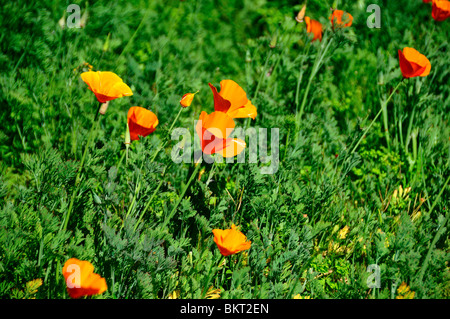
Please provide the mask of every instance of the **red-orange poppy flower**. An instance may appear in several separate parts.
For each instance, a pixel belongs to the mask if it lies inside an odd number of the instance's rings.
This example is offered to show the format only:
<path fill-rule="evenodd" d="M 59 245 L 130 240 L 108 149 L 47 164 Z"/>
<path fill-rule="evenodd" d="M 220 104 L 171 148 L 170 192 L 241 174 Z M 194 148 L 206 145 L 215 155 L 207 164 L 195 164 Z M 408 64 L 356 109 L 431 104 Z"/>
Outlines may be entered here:
<path fill-rule="evenodd" d="M 202 111 L 196 126 L 196 131 L 200 139 L 201 146 L 203 153 L 210 155 L 216 153 L 220 154 L 224 157 L 233 157 L 241 153 L 246 146 L 245 141 L 235 138 L 228 138 L 235 127 L 235 122 L 230 116 L 223 112 L 218 111 L 208 114 L 206 112 Z"/>
<path fill-rule="evenodd" d="M 196 93 L 200 92 L 198 91 L 194 93 L 188 93 L 184 94 L 181 100 L 180 99 L 180 104 L 182 107 L 186 107 L 190 106 Z"/>
<path fill-rule="evenodd" d="M 321 41 L 322 41 L 322 34 L 323 32 L 322 25 L 319 21 L 311 19 L 310 17 L 306 16 L 305 19 L 306 24 L 308 33 L 312 33 L 314 36 L 311 42 L 313 42 L 318 39 Z"/>
<path fill-rule="evenodd" d="M 217 90 L 210 82 L 209 84 L 214 96 L 214 105 L 215 111 L 218 111 L 226 113 L 232 118 L 250 118 L 255 119 L 257 112 L 256 108 L 247 97 L 245 92 L 237 83 L 232 80 L 222 80 L 220 83 L 220 94 Z"/>
<path fill-rule="evenodd" d="M 89 88 L 95 95 L 97 99 L 100 103 L 104 103 L 111 100 L 125 96 L 129 96 L 133 95 L 133 94 L 129 86 L 123 82 L 121 78 L 114 73 L 106 71 L 107 72 L 98 71 L 96 72 L 90 71 L 84 72 L 81 75 L 82 80 L 87 84 Z"/>
<path fill-rule="evenodd" d="M 94 273 L 94 266 L 90 262 L 79 260 L 75 258 L 69 258 L 64 265 L 62 272 L 66 282 L 67 290 L 71 298 L 76 299 L 85 296 L 100 294 L 107 290 L 106 280 L 99 275 Z"/>
<path fill-rule="evenodd" d="M 346 27 L 350 27 L 352 25 L 353 19 L 352 15 L 348 13 L 341 10 L 334 10 L 330 17 L 329 18 L 332 24 L 333 29 L 336 27 L 342 28 Z"/>
<path fill-rule="evenodd" d="M 127 120 L 129 128 L 130 136 L 131 141 L 138 140 L 140 135 L 144 137 L 154 132 L 159 122 L 157 116 L 152 112 L 142 107 L 134 106 L 129 109 L 127 116 Z"/>
<path fill-rule="evenodd" d="M 450 17 L 450 1 L 444 0 L 433 0 L 432 7 L 432 16 L 434 20 L 439 21 L 443 21 Z"/>
<path fill-rule="evenodd" d="M 222 255 L 225 256 L 235 254 L 241 251 L 250 249 L 251 245 L 251 241 L 248 241 L 246 236 L 236 228 L 237 227 L 233 224 L 230 229 L 223 230 L 217 229 L 212 230 L 214 237 L 214 241 L 218 247 Z"/>
<path fill-rule="evenodd" d="M 405 47 L 402 51 L 398 49 L 400 68 L 404 78 L 410 78 L 419 76 L 423 77 L 429 75 L 431 68 L 431 64 L 429 60 L 422 54 L 413 48 Z"/>

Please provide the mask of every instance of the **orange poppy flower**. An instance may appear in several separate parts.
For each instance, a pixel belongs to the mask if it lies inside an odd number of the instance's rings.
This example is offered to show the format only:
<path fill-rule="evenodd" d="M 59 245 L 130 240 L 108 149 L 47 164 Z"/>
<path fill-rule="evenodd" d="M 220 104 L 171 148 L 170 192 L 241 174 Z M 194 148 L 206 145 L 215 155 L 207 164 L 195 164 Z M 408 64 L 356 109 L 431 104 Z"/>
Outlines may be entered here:
<path fill-rule="evenodd" d="M 98 71 L 96 72 L 90 71 L 84 72 L 81 75 L 82 80 L 87 84 L 89 88 L 95 95 L 99 103 L 104 103 L 111 100 L 125 96 L 129 96 L 133 95 L 133 94 L 129 86 L 124 83 L 121 78 L 114 73 L 106 71 L 107 72 Z"/>
<path fill-rule="evenodd" d="M 335 26 L 336 26 L 340 28 L 349 27 L 352 25 L 353 18 L 351 14 L 348 13 L 341 10 L 334 10 L 330 17 L 329 18 L 332 24 L 333 30 Z"/>
<path fill-rule="evenodd" d="M 156 127 L 159 123 L 157 116 L 151 111 L 139 106 L 134 106 L 129 109 L 127 116 L 127 120 L 129 128 L 130 136 L 131 141 L 138 140 L 140 135 L 144 137 L 152 133 L 156 130 Z"/>
<path fill-rule="evenodd" d="M 214 96 L 214 103 L 215 111 L 218 111 L 226 113 L 232 118 L 249 118 L 255 119 L 257 112 L 256 108 L 247 97 L 245 92 L 237 83 L 232 80 L 221 80 L 220 85 L 221 89 L 219 94 L 217 90 L 210 82 L 209 84 Z"/>
<path fill-rule="evenodd" d="M 200 92 L 198 91 L 194 93 L 188 93 L 184 94 L 181 100 L 180 101 L 181 106 L 185 108 L 186 107 L 190 106 L 196 93 Z"/>
<path fill-rule="evenodd" d="M 222 255 L 225 256 L 235 254 L 241 251 L 250 249 L 251 245 L 251 241 L 248 241 L 246 236 L 236 228 L 237 227 L 233 224 L 230 229 L 223 230 L 217 229 L 212 230 L 214 237 L 214 241 L 217 245 Z"/>
<path fill-rule="evenodd" d="M 443 21 L 450 17 L 450 1 L 444 0 L 433 0 L 432 7 L 432 16 L 434 20 L 439 21 Z"/>
<path fill-rule="evenodd" d="M 314 36 L 311 42 L 313 42 L 318 39 L 321 41 L 322 41 L 322 25 L 319 21 L 311 19 L 310 17 L 306 16 L 305 19 L 306 24 L 308 33 L 312 33 Z"/>
<path fill-rule="evenodd" d="M 235 126 L 235 122 L 230 116 L 223 112 L 216 111 L 208 115 L 206 112 L 202 111 L 196 126 L 196 131 L 200 139 L 202 151 L 206 154 L 212 155 L 216 153 L 220 154 L 224 157 L 233 157 L 241 153 L 246 146 L 245 141 L 235 138 L 228 138 Z"/>
<path fill-rule="evenodd" d="M 79 260 L 75 258 L 69 258 L 64 265 L 62 272 L 66 282 L 67 290 L 71 298 L 76 299 L 85 296 L 100 294 L 107 290 L 106 280 L 99 275 L 94 273 L 94 266 L 90 262 Z"/>
<path fill-rule="evenodd" d="M 422 54 L 413 48 L 405 47 L 402 51 L 398 49 L 400 68 L 404 78 L 410 78 L 419 76 L 423 77 L 429 75 L 431 68 L 431 64 L 429 60 Z"/>

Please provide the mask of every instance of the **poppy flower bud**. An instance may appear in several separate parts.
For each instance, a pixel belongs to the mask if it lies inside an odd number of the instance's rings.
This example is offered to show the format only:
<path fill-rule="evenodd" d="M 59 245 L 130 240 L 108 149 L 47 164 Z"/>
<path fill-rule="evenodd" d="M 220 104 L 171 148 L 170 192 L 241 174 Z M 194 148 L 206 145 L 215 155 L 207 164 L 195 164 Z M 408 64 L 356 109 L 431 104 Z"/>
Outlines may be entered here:
<path fill-rule="evenodd" d="M 125 137 L 125 144 L 127 148 L 131 143 L 130 132 L 129 128 L 129 124 L 127 122 L 126 127 L 127 127 Z"/>
<path fill-rule="evenodd" d="M 184 95 L 180 101 L 180 105 L 185 108 L 186 107 L 190 106 L 196 93 L 200 92 L 198 91 L 194 93 L 188 93 Z"/>
<path fill-rule="evenodd" d="M 109 105 L 109 101 L 108 101 L 104 103 L 102 103 L 100 108 L 99 113 L 103 115 L 105 114 Z"/>
<path fill-rule="evenodd" d="M 86 2 L 86 7 L 82 16 L 81 15 L 80 23 L 80 27 L 83 28 L 85 27 L 88 19 L 89 14 L 88 13 L 88 2 Z"/>
<path fill-rule="evenodd" d="M 271 40 L 269 44 L 269 47 L 273 49 L 274 48 L 276 47 L 277 41 L 277 35 L 274 35 Z"/>
<path fill-rule="evenodd" d="M 103 49 L 104 52 L 108 51 L 109 47 L 110 37 L 111 33 L 108 33 L 108 34 L 102 49 Z"/>
<path fill-rule="evenodd" d="M 295 20 L 300 23 L 303 22 L 305 16 L 306 10 L 306 3 L 299 12 L 296 17 Z"/>
<path fill-rule="evenodd" d="M 66 13 L 65 11 L 63 15 L 58 22 L 58 24 L 61 28 L 62 29 L 66 28 L 65 27 L 66 21 Z"/>

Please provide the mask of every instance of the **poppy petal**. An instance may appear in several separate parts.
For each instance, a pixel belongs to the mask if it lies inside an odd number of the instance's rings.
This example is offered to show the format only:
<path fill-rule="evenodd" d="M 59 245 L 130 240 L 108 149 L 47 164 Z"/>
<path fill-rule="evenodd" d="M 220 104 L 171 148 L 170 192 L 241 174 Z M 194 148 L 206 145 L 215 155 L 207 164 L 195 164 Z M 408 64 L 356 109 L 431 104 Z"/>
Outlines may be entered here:
<path fill-rule="evenodd" d="M 133 93 L 131 89 L 128 85 L 123 82 L 119 82 L 113 85 L 112 85 L 108 93 L 109 96 L 116 97 L 130 96 L 134 94 Z"/>
<path fill-rule="evenodd" d="M 221 150 L 220 153 L 223 157 L 227 158 L 229 157 L 233 157 L 239 154 L 245 149 L 246 145 L 245 141 L 236 138 L 234 139 L 229 139 L 227 142 L 226 147 Z"/>
<path fill-rule="evenodd" d="M 409 75 L 413 73 L 412 67 L 408 61 L 406 59 L 402 51 L 403 50 L 398 50 L 399 60 L 400 68 L 402 73 L 405 78 L 409 77 Z"/>
<path fill-rule="evenodd" d="M 215 111 L 225 112 L 226 113 L 230 107 L 231 105 L 231 103 L 225 99 L 218 93 L 216 88 L 210 83 L 209 84 L 209 85 L 213 93 L 214 101 L 214 107 Z"/>
<path fill-rule="evenodd" d="M 247 96 L 245 92 L 235 81 L 231 80 L 222 80 L 220 83 L 221 89 L 219 94 L 225 99 L 231 103 L 230 110 L 244 106 L 248 101 Z"/>
<path fill-rule="evenodd" d="M 97 72 L 83 72 L 81 75 L 82 80 L 88 85 L 89 89 L 95 93 L 99 87 L 100 82 L 99 73 Z M 94 90 L 95 88 L 95 92 Z"/>
<path fill-rule="evenodd" d="M 217 111 L 210 114 L 204 118 L 204 122 L 201 126 L 206 129 L 217 137 L 220 138 L 227 138 L 235 127 L 235 122 L 230 116 L 223 112 L 217 112 Z"/>
<path fill-rule="evenodd" d="M 230 117 L 235 118 L 250 118 L 255 119 L 257 115 L 257 110 L 255 106 L 249 101 L 243 106 L 232 110 L 230 109 L 227 113 Z"/>
<path fill-rule="evenodd" d="M 112 72 L 108 71 L 99 71 L 95 72 L 98 73 L 99 77 L 99 84 L 98 91 L 104 93 L 104 94 L 108 94 L 112 87 L 113 86 L 118 83 L 123 82 L 121 78 L 119 76 Z"/>

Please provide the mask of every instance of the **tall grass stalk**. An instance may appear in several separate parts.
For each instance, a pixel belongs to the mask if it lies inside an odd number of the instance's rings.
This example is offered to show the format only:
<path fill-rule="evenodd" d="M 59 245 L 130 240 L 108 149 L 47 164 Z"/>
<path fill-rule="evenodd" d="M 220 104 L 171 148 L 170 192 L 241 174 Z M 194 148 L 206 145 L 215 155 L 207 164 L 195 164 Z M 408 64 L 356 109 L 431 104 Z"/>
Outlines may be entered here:
<path fill-rule="evenodd" d="M 78 185 L 81 180 L 81 175 L 88 150 L 93 140 L 94 134 L 99 122 L 99 118 L 100 110 L 102 103 L 99 103 L 99 106 L 94 118 L 92 126 L 90 130 L 87 142 L 84 149 L 77 175 L 75 181 L 74 188 L 73 190 L 69 207 L 65 215 L 61 230 L 66 230 L 70 216 L 71 212 L 72 212 L 75 199 L 76 195 L 78 191 Z"/>
<path fill-rule="evenodd" d="M 404 80 L 404 78 L 402 78 L 402 79 L 394 89 L 386 101 L 384 101 L 380 110 L 370 124 L 365 130 L 363 134 L 351 152 L 351 154 L 355 152 L 362 140 L 366 135 L 375 122 L 381 114 L 386 105 L 387 105 L 392 98 L 394 94 L 403 82 Z"/>
<path fill-rule="evenodd" d="M 257 86 L 255 90 L 254 94 L 252 98 L 252 101 L 255 101 L 258 95 L 260 88 L 261 84 L 263 81 L 264 76 L 266 73 L 267 68 L 270 58 L 272 54 L 272 48 L 268 53 L 266 58 L 264 66 L 258 81 Z M 252 119 L 248 118 L 246 120 L 245 127 L 246 129 L 249 128 L 251 120 Z"/>
<path fill-rule="evenodd" d="M 311 42 L 308 42 L 307 46 L 306 44 L 302 53 L 302 59 L 299 70 L 300 70 L 298 79 L 297 84 L 295 99 L 296 108 L 296 112 L 298 112 L 299 102 L 300 85 L 302 81 L 304 73 L 303 68 L 303 66 L 307 56 L 308 56 L 309 50 L 311 46 Z M 306 49 L 306 53 L 305 55 L 305 51 Z"/>
<path fill-rule="evenodd" d="M 147 19 L 150 12 L 150 8 L 148 7 L 140 23 L 135 31 L 128 41 L 124 48 L 117 59 L 117 61 L 120 61 L 120 59 L 122 56 L 128 49 L 133 42 L 137 34 L 142 27 L 144 23 Z"/>
<path fill-rule="evenodd" d="M 157 187 L 148 201 L 142 212 L 134 228 L 134 232 L 135 231 L 142 220 L 145 214 L 148 210 L 154 198 L 158 192 L 164 181 L 165 180 L 161 180 Z"/>
<path fill-rule="evenodd" d="M 382 108 L 381 108 L 383 116 L 383 120 L 385 137 L 388 149 L 390 152 L 390 139 L 388 122 L 387 103 L 382 102 Z"/>
<path fill-rule="evenodd" d="M 258 81 L 257 88 L 256 86 L 255 92 L 253 96 L 253 100 L 257 100 L 256 99 L 258 95 L 261 84 L 263 82 L 264 76 L 266 73 L 267 68 L 270 58 L 272 54 L 272 50 L 269 50 L 269 51 L 266 58 L 264 66 L 261 73 L 260 77 Z"/>
<path fill-rule="evenodd" d="M 440 226 L 439 224 L 438 230 L 428 250 L 427 254 L 420 270 L 419 277 L 419 282 L 422 282 L 423 278 L 423 277 L 428 266 L 429 261 L 431 257 L 432 251 L 443 232 L 446 230 L 446 226 L 448 222 L 449 218 L 449 214 L 448 209 L 444 219 L 444 220 Z M 433 204 L 428 213 L 428 215 L 430 215 L 436 205 L 438 201 L 442 195 L 450 180 L 450 176 L 449 176 L 446 181 L 444 185 L 441 189 L 437 197 L 434 201 Z"/>
<path fill-rule="evenodd" d="M 333 42 L 333 37 L 329 37 L 327 41 L 323 41 L 322 46 L 321 44 L 320 50 L 316 57 L 314 64 L 312 68 L 308 82 L 303 97 L 302 102 L 300 106 L 300 110 L 296 109 L 296 127 L 298 131 L 300 123 L 304 110 L 309 93 L 311 86 L 312 82 L 323 63 L 324 58 L 326 55 L 330 47 Z"/>
<path fill-rule="evenodd" d="M 171 135 L 174 125 L 177 121 L 181 113 L 184 108 L 182 107 L 180 107 L 180 109 L 177 115 L 173 121 L 168 131 L 169 135 Z M 167 138 L 166 141 L 158 147 L 158 148 L 155 152 L 151 160 L 151 162 L 153 162 L 159 153 L 167 144 L 167 140 L 168 142 Z"/>

